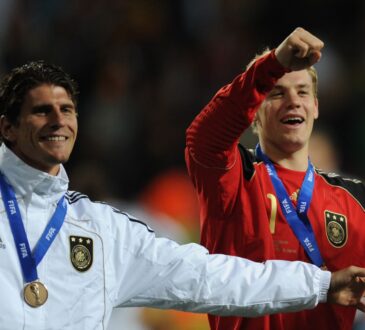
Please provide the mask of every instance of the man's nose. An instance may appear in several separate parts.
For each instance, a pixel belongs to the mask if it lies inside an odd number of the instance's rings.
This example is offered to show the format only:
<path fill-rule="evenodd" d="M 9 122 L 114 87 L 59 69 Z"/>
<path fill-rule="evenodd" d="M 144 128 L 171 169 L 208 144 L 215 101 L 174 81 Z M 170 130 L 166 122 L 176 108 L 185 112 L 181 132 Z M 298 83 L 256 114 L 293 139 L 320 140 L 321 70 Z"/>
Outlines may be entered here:
<path fill-rule="evenodd" d="M 49 120 L 51 125 L 54 126 L 63 126 L 65 122 L 65 116 L 61 110 L 62 109 L 54 108 L 49 114 Z"/>
<path fill-rule="evenodd" d="M 297 92 L 295 91 L 288 91 L 287 96 L 286 94 L 286 98 L 288 105 L 288 107 L 296 107 L 300 105 L 300 98 Z"/>

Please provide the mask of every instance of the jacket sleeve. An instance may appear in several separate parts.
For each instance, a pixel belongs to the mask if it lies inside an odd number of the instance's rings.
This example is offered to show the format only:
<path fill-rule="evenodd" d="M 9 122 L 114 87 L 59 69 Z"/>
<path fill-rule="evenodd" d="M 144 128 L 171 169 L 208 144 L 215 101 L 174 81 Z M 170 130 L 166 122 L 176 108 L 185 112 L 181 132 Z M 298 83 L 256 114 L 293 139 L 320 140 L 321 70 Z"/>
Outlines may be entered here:
<path fill-rule="evenodd" d="M 200 205 L 200 215 L 202 234 L 202 243 L 212 249 L 212 244 L 208 243 L 207 236 L 211 237 L 216 228 L 212 228 L 210 223 L 216 219 L 221 224 L 221 218 L 226 222 L 237 217 L 237 213 L 241 212 L 237 204 L 244 182 L 244 173 L 238 147 L 238 142 L 241 135 L 250 125 L 258 108 L 277 81 L 286 71 L 275 58 L 274 51 L 257 60 L 247 71 L 238 76 L 229 84 L 221 88 L 208 104 L 197 116 L 186 131 L 186 138 L 185 159 L 188 172 L 197 193 Z M 245 163 L 245 166 L 251 167 L 252 163 Z"/>
<path fill-rule="evenodd" d="M 238 155 L 236 149 L 239 139 L 242 134 L 251 124 L 258 108 L 275 84 L 278 79 L 288 71 L 279 64 L 273 51 L 259 59 L 246 71 L 238 76 L 229 84 L 221 88 L 207 105 L 203 109 L 193 121 L 187 130 L 186 135 L 186 143 L 187 153 L 191 160 L 196 162 L 208 168 L 214 168 L 229 169 L 233 164 Z"/>
<path fill-rule="evenodd" d="M 157 238 L 153 232 L 147 227 L 131 217 L 127 217 L 115 230 L 119 233 L 113 251 L 113 265 L 108 269 L 115 268 L 116 287 L 110 291 L 114 306 L 133 307 L 151 307 L 165 309 L 174 309 L 202 313 L 207 313 L 221 315 L 255 316 L 272 313 L 294 311 L 313 308 L 320 302 L 325 302 L 330 280 L 330 273 L 322 270 L 313 265 L 300 262 L 270 261 L 263 263 L 257 263 L 237 257 L 222 255 L 210 255 L 204 247 L 196 244 L 180 245 L 173 241 L 165 238 Z"/>

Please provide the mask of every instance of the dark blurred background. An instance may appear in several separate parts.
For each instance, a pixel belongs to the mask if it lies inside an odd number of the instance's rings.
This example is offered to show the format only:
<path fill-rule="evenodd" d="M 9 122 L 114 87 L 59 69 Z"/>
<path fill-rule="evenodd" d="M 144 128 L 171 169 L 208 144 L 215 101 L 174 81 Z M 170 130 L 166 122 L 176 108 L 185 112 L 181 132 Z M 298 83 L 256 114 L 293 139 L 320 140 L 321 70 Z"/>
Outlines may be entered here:
<path fill-rule="evenodd" d="M 42 59 L 61 66 L 77 80 L 80 86 L 79 111 L 79 139 L 71 160 L 66 166 L 71 180 L 71 188 L 88 194 L 92 199 L 112 201 L 116 204 L 156 220 L 155 225 L 161 232 L 181 241 L 192 240 L 198 241 L 198 214 L 196 200 L 185 170 L 184 160 L 185 130 L 194 117 L 221 86 L 229 82 L 242 71 L 253 56 L 267 46 L 276 47 L 296 26 L 302 26 L 322 39 L 326 44 L 321 61 L 318 65 L 320 116 L 315 129 L 327 137 L 335 155 L 330 162 L 333 170 L 353 175 L 360 178 L 365 177 L 365 111 L 364 106 L 365 84 L 365 2 L 360 0 L 344 1 L 309 0 L 305 1 L 241 0 L 130 0 L 0 0 L 0 76 L 14 67 L 29 61 Z M 249 134 L 242 141 L 254 147 L 256 138 Z M 151 325 L 143 329 L 168 329 L 165 315 L 165 328 L 161 324 Z M 170 228 L 162 221 L 165 217 L 175 223 Z M 190 329 L 206 329 L 202 326 L 194 325 Z"/>
<path fill-rule="evenodd" d="M 127 200 L 134 199 L 155 176 L 172 168 L 184 168 L 184 133 L 189 123 L 220 86 L 227 83 L 239 73 L 256 52 L 267 46 L 274 47 L 297 26 L 303 26 L 326 42 L 323 59 L 317 67 L 320 75 L 320 117 L 318 124 L 330 133 L 341 156 L 341 170 L 359 177 L 363 176 L 365 165 L 365 140 L 363 136 L 365 116 L 362 102 L 365 88 L 364 1 L 289 1 L 179 0 L 169 1 L 135 0 L 131 1 L 111 0 L 66 0 L 0 0 L 0 74 L 29 60 L 42 59 L 63 66 L 80 83 L 80 133 L 75 152 L 67 167 L 70 173 L 84 174 L 89 170 L 102 176 L 103 188 L 106 192 Z M 91 187 L 89 187 L 96 196 L 102 193 Z M 74 181 L 75 190 L 79 183 Z"/>

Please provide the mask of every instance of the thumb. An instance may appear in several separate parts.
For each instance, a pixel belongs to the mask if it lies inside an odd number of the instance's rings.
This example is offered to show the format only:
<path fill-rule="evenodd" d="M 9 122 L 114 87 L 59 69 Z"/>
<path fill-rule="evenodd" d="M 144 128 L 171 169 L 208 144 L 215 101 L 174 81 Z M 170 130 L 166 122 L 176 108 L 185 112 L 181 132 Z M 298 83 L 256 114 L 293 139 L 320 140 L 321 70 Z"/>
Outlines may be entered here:
<path fill-rule="evenodd" d="M 350 272 L 353 277 L 359 277 L 359 280 L 363 282 L 365 282 L 365 268 L 361 268 L 356 266 L 350 266 L 349 269 Z"/>

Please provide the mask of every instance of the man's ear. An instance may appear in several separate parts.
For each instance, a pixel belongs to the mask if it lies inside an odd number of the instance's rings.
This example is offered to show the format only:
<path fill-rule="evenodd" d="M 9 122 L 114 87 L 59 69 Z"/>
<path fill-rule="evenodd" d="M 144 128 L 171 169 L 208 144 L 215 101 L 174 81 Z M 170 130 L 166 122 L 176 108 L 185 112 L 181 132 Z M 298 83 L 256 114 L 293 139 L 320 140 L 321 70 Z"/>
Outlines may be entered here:
<path fill-rule="evenodd" d="M 12 142 L 15 140 L 15 136 L 13 128 L 14 125 L 10 122 L 6 116 L 2 115 L 0 118 L 0 131 L 2 139 L 11 142 Z"/>
<path fill-rule="evenodd" d="M 314 119 L 317 119 L 319 116 L 319 107 L 318 98 L 315 98 L 315 106 L 314 115 Z"/>

